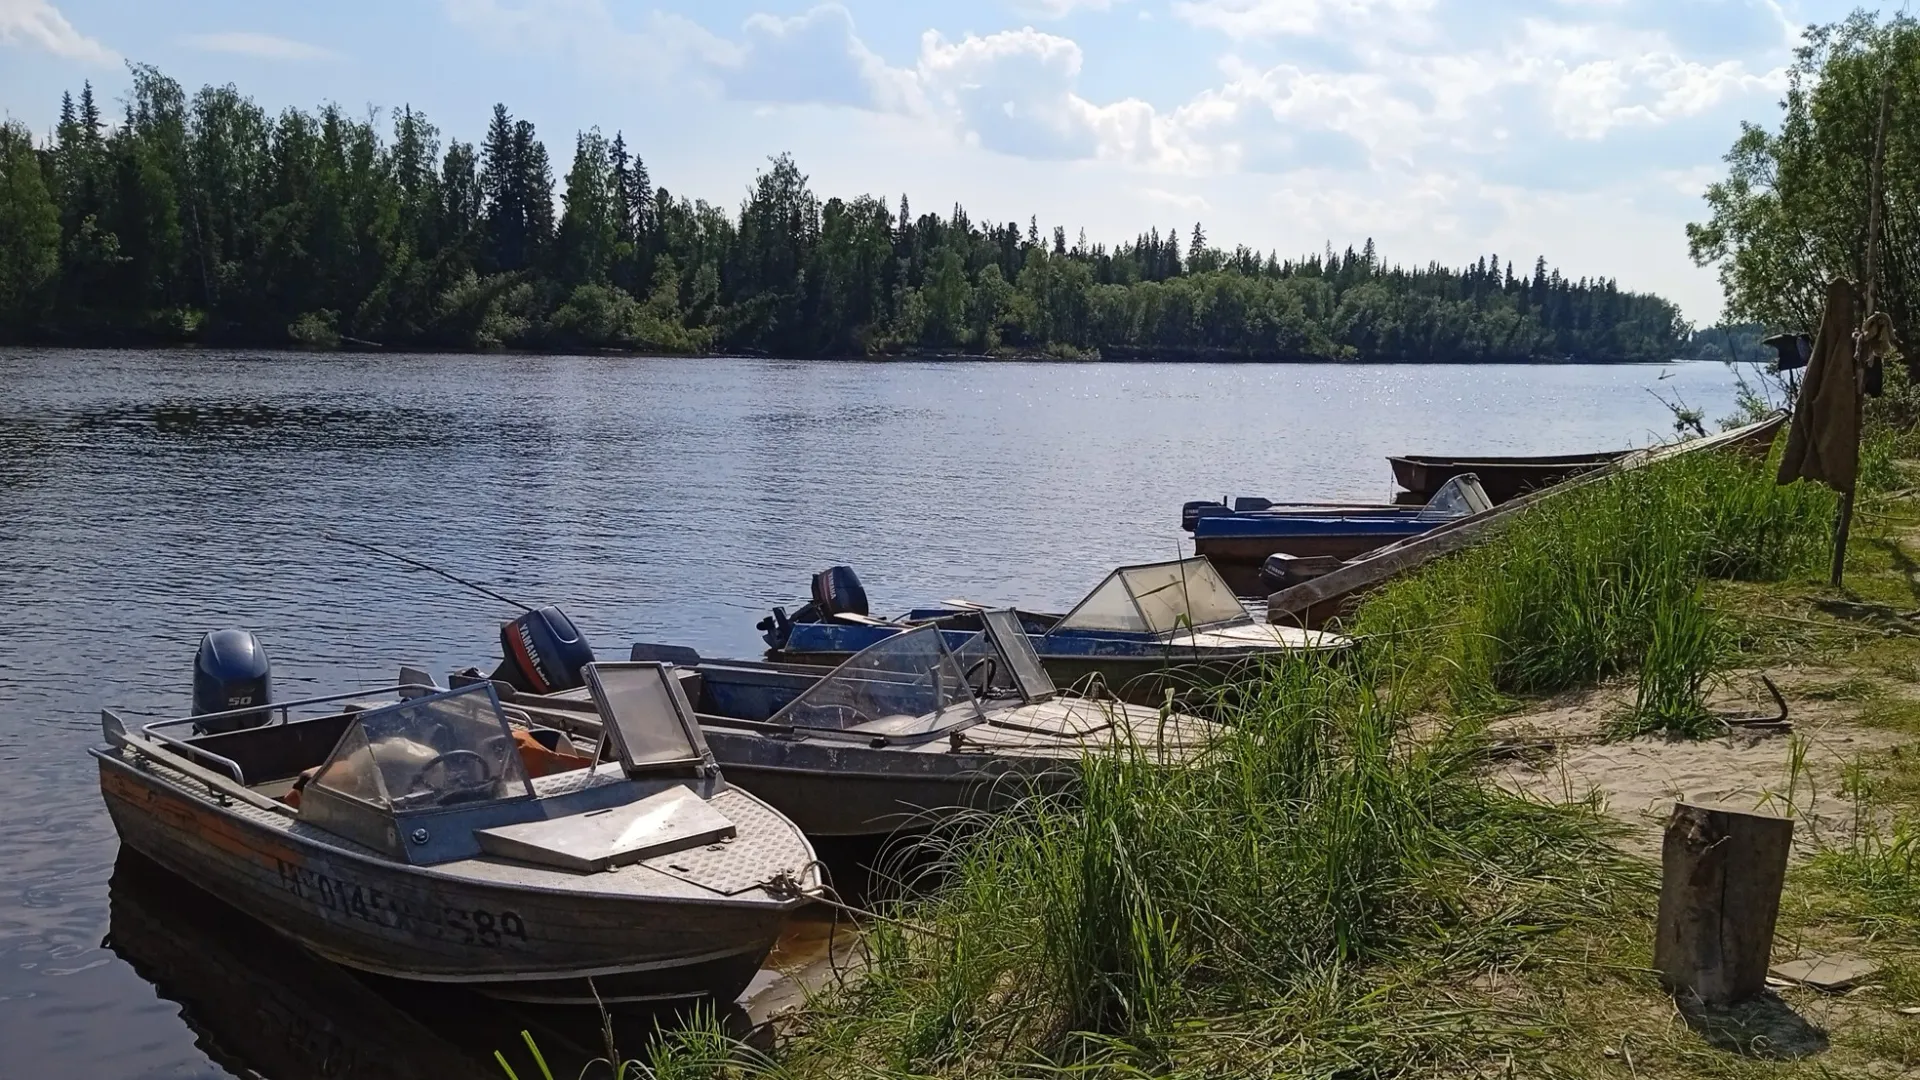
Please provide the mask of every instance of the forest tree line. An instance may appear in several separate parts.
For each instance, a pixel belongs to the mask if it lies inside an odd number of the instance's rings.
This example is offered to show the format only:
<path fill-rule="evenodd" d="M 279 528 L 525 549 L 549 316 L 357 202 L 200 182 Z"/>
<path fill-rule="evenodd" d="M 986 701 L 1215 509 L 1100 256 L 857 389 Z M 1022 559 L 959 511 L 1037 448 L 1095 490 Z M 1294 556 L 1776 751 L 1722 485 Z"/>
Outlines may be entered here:
<path fill-rule="evenodd" d="M 1687 355 L 1689 329 L 1672 303 L 1601 279 L 1570 279 L 1538 258 L 1529 267 L 1489 256 L 1463 268 L 1388 266 L 1372 245 L 1292 259 L 1213 244 L 1202 228 L 1154 230 L 1112 247 L 1028 222 L 974 221 L 960 205 L 944 216 L 872 196 L 819 199 L 790 156 L 775 157 L 756 177 L 736 213 L 659 187 L 623 136 L 581 132 L 562 176 L 532 124 L 497 105 L 480 145 L 447 138 L 417 110 L 358 120 L 336 106 L 272 115 L 228 84 L 192 94 L 154 68 L 135 64 L 121 117 L 109 124 L 89 85 L 63 98 L 57 128 L 38 138 L 17 123 L 0 129 L 0 339 L 85 343 L 121 341 L 690 352 L 728 350 L 815 357 L 934 351 L 1125 358 L 1400 361 L 1659 361 Z"/>

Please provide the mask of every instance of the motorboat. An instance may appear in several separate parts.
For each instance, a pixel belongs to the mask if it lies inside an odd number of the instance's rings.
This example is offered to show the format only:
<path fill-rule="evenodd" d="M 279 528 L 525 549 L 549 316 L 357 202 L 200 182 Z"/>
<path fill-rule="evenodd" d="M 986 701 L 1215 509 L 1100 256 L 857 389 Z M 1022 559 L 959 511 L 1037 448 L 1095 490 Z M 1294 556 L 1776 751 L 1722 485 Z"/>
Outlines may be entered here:
<path fill-rule="evenodd" d="M 1065 791 L 1079 778 L 1084 755 L 1137 752 L 1173 768 L 1191 763 L 1211 745 L 1220 728 L 1198 717 L 1103 697 L 1064 694 L 1052 682 L 1013 611 L 981 611 L 982 629 L 957 642 L 936 626 L 920 625 L 888 635 L 831 670 L 758 661 L 710 660 L 685 647 L 640 643 L 632 648 L 636 658 L 670 663 L 718 764 L 730 779 L 797 823 L 809 837 L 874 837 L 934 829 L 971 816 L 1003 812 L 1025 798 Z M 515 696 L 513 703 L 546 722 L 590 740 L 596 729 L 584 692 L 576 689 L 542 696 Z"/>
<path fill-rule="evenodd" d="M 95 749 L 103 798 L 123 844 L 339 965 L 384 976 L 459 985 L 513 1001 L 583 1004 L 709 997 L 730 1001 L 748 984 L 791 914 L 823 886 L 813 850 L 799 827 L 724 775 L 671 666 L 656 662 L 586 663 L 579 671 L 600 736 L 583 746 L 502 702 L 491 680 L 443 690 L 421 675 L 376 689 L 275 703 L 258 641 L 245 631 L 221 631 L 202 642 L 193 715 L 134 726 L 112 709 L 101 714 L 105 745 Z"/>
<path fill-rule="evenodd" d="M 1453 477 L 1424 506 L 1307 506 L 1274 504 L 1264 499 L 1244 498 L 1227 502 L 1190 502 L 1183 507 L 1182 524 L 1194 537 L 1195 553 L 1211 560 L 1236 594 L 1262 594 L 1269 589 L 1260 574 L 1270 556 L 1284 554 L 1300 558 L 1352 559 L 1382 546 L 1416 536 L 1448 522 L 1491 508 L 1492 503 L 1472 473 Z"/>
<path fill-rule="evenodd" d="M 1345 649 L 1351 643 L 1340 635 L 1271 625 L 1254 617 L 1206 557 L 1116 567 L 1065 614 L 1013 610 L 1020 628 L 1054 684 L 1086 690 L 1101 687 L 1128 702 L 1161 705 L 1170 689 L 1183 701 L 1255 671 L 1261 662 L 1282 656 L 1325 656 Z M 896 618 L 876 619 L 868 613 L 865 592 L 849 567 L 835 567 L 814 577 L 813 600 L 790 617 L 782 607 L 760 623 L 772 662 L 833 665 L 878 642 L 921 625 L 942 630 L 950 647 L 957 648 L 984 629 L 986 606 L 961 600 L 911 610 Z"/>

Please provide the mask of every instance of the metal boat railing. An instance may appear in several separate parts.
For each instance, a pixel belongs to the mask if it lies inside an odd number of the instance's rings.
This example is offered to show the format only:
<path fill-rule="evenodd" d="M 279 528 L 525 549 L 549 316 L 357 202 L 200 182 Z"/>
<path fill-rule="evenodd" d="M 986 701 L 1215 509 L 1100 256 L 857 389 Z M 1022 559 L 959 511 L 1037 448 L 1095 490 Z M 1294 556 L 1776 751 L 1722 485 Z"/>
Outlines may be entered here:
<path fill-rule="evenodd" d="M 293 708 L 355 700 L 373 695 L 393 694 L 408 698 L 419 692 L 434 692 L 440 689 L 429 684 L 408 682 L 391 684 L 264 705 L 253 705 L 217 712 L 149 722 L 139 728 L 143 735 L 195 759 L 217 765 L 229 773 L 242 786 L 246 785 L 243 769 L 233 759 L 198 746 L 161 729 L 275 712 L 280 713 L 277 721 L 270 717 L 267 723 L 253 726 L 264 727 L 290 722 Z"/>

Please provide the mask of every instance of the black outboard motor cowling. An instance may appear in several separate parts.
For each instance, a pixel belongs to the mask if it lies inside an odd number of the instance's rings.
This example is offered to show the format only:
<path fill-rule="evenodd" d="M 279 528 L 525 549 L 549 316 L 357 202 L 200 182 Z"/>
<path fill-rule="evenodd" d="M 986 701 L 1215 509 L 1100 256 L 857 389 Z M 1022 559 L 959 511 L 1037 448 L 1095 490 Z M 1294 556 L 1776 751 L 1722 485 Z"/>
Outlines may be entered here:
<path fill-rule="evenodd" d="M 557 607 L 547 606 L 525 613 L 501 626 L 501 641 L 504 659 L 492 676 L 494 680 L 506 682 L 519 691 L 541 695 L 585 686 L 584 667 L 594 661 L 594 652 L 566 615 Z"/>
<path fill-rule="evenodd" d="M 770 649 L 780 650 L 786 647 L 794 624 L 823 622 L 837 614 L 870 615 L 868 599 L 863 586 L 850 566 L 838 565 L 815 574 L 811 580 L 812 600 L 789 616 L 783 607 L 775 607 L 770 618 L 762 619 L 757 625 Z"/>
<path fill-rule="evenodd" d="M 1227 506 L 1224 501 L 1210 501 L 1203 500 L 1185 502 L 1182 507 L 1181 516 L 1181 526 L 1184 531 L 1193 532 L 1200 517 L 1221 516 L 1231 516 L 1236 510 Z"/>
<path fill-rule="evenodd" d="M 863 586 L 850 566 L 838 565 L 816 574 L 812 580 L 813 605 L 822 619 L 838 614 L 870 615 L 868 599 Z"/>
<path fill-rule="evenodd" d="M 196 657 L 193 685 L 193 714 L 198 716 L 254 706 L 271 705 L 271 661 L 258 639 L 252 632 L 234 627 L 207 633 L 202 639 Z M 216 733 L 260 726 L 268 721 L 271 712 L 264 708 L 257 712 L 235 715 L 208 722 L 196 722 L 195 729 L 203 733 Z"/>

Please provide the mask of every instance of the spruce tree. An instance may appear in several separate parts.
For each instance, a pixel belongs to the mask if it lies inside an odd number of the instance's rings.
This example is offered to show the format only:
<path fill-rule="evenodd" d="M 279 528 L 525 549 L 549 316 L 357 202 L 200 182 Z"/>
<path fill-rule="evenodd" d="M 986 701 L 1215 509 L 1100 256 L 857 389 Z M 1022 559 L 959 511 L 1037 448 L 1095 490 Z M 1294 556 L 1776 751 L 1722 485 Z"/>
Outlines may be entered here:
<path fill-rule="evenodd" d="M 90 81 L 84 81 L 79 112 L 79 122 L 84 139 L 89 146 L 98 147 L 102 143 L 103 121 L 95 100 Z"/>
<path fill-rule="evenodd" d="M 554 199 L 554 177 L 546 149 L 536 136 L 534 127 L 529 121 L 520 120 L 515 123 L 514 144 L 519 160 L 518 181 L 522 194 L 525 217 L 524 233 L 525 244 L 520 265 L 527 267 L 541 266 L 552 243 L 555 230 Z"/>
<path fill-rule="evenodd" d="M 490 269 L 515 270 L 522 268 L 526 244 L 526 220 L 524 187 L 520 180 L 522 166 L 515 140 L 514 122 L 505 105 L 496 103 L 481 152 L 480 185 L 484 201 L 483 215 L 487 233 L 485 262 Z"/>

